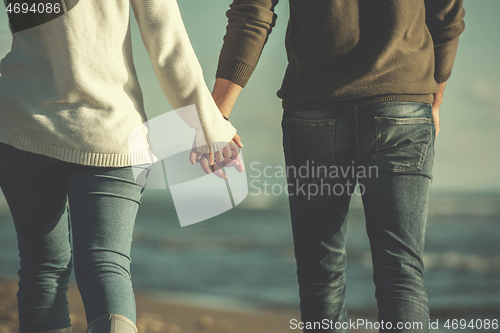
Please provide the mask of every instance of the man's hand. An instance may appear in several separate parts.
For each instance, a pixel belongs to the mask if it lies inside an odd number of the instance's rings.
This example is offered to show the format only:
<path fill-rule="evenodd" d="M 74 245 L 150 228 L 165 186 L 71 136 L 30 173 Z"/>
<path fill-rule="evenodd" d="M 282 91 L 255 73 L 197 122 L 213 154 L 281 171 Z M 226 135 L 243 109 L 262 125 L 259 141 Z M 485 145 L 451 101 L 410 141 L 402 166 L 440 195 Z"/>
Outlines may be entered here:
<path fill-rule="evenodd" d="M 214 153 L 203 153 L 197 152 L 195 148 L 196 146 L 194 141 L 192 150 L 190 154 L 190 160 L 192 164 L 199 162 L 203 170 L 208 174 L 212 172 L 222 179 L 227 179 L 226 175 L 222 170 L 223 167 L 230 167 L 234 166 L 236 170 L 240 172 L 244 171 L 244 166 L 239 153 L 243 145 L 238 134 L 235 134 L 233 140 L 221 150 Z"/>
<path fill-rule="evenodd" d="M 440 117 L 439 113 L 440 107 L 443 101 L 443 96 L 446 83 L 447 82 L 444 82 L 439 84 L 439 90 L 438 92 L 434 94 L 434 101 L 432 105 L 432 109 L 433 119 L 435 125 L 436 131 L 436 139 L 440 131 Z"/>

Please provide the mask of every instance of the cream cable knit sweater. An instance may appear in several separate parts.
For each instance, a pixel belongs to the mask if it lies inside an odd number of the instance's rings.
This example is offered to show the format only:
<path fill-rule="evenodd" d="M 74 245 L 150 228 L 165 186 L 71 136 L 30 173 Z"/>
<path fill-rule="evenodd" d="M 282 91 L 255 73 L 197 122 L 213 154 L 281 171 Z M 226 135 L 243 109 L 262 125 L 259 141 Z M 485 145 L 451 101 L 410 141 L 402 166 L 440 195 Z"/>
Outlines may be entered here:
<path fill-rule="evenodd" d="M 117 167 L 150 162 L 149 152 L 144 150 L 129 152 L 129 135 L 146 120 L 142 95 L 133 63 L 129 19 L 129 3 L 131 3 L 138 23 L 144 44 L 149 54 L 159 82 L 166 97 L 175 109 L 195 104 L 201 126 L 197 133 L 198 144 L 204 144 L 202 133 L 212 151 L 219 150 L 232 139 L 236 131 L 232 125 L 221 116 L 204 81 L 202 71 L 188 38 L 175 0 L 93 0 L 65 0 L 67 7 L 72 9 L 66 14 L 46 23 L 33 28 L 14 33 L 12 49 L 0 63 L 0 141 L 20 149 L 56 158 L 67 162 L 104 167 Z"/>

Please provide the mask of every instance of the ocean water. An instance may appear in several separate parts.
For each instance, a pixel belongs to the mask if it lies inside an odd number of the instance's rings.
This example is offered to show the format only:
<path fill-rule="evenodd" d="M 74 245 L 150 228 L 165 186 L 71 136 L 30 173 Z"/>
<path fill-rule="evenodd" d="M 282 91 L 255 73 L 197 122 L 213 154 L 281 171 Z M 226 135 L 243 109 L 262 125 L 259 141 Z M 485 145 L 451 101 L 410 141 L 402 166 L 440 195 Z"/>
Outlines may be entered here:
<path fill-rule="evenodd" d="M 172 202 L 167 193 L 146 193 L 137 219 L 132 254 L 132 271 L 134 287 L 138 290 L 150 293 L 161 299 L 222 308 L 247 310 L 272 309 L 298 310 L 298 295 L 293 248 L 287 203 L 281 198 L 275 199 L 271 209 L 259 209 L 258 200 L 249 197 L 240 207 L 210 220 L 183 228 L 179 225 Z M 425 272 L 432 318 L 440 318 L 440 325 L 447 319 L 500 319 L 500 194 L 433 194 L 426 239 Z M 354 196 L 348 221 L 347 244 L 348 261 L 347 276 L 347 306 L 350 313 L 360 316 L 374 317 L 376 313 L 370 251 L 364 225 L 364 216 L 360 199 Z M 0 275 L 15 278 L 18 266 L 15 232 L 5 206 L 0 215 Z"/>

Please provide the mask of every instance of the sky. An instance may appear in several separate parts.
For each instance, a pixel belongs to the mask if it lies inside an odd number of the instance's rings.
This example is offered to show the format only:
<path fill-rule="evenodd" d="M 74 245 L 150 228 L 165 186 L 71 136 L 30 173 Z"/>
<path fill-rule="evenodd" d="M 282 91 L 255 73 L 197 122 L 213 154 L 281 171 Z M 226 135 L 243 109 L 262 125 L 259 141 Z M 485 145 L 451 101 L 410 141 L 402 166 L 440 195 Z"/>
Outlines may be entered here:
<path fill-rule="evenodd" d="M 461 35 L 458 53 L 452 75 L 447 84 L 444 103 L 441 109 L 441 132 L 436 142 L 436 157 L 434 165 L 433 191 L 442 192 L 498 192 L 500 188 L 500 60 L 500 22 L 497 17 L 500 10 L 500 0 L 466 0 L 464 5 L 466 12 L 466 31 Z M 281 121 L 282 113 L 281 102 L 275 95 L 280 86 L 286 66 L 284 38 L 288 14 L 288 3 L 282 0 L 275 9 L 278 16 L 277 24 L 270 37 L 255 71 L 249 83 L 242 93 L 231 115 L 231 122 L 237 128 L 245 147 L 243 151 L 248 174 L 252 176 L 249 164 L 259 162 L 262 167 L 267 165 L 273 167 L 284 165 L 282 146 Z M 189 36 L 202 66 L 207 84 L 211 90 L 214 84 L 216 67 L 227 20 L 225 14 L 231 1 L 199 1 L 180 1 L 179 5 Z M 145 98 L 146 112 L 150 118 L 172 110 L 162 93 L 141 40 L 136 23 L 132 17 L 132 34 L 136 67 Z M 11 40 L 6 13 L 2 10 L 0 14 L 0 59 L 9 51 Z"/>

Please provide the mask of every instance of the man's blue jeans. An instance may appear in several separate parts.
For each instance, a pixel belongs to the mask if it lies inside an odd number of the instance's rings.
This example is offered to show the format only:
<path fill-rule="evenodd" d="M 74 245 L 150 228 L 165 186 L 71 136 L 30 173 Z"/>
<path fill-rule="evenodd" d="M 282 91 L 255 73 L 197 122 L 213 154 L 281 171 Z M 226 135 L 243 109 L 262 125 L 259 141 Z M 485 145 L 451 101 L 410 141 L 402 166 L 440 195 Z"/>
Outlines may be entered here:
<path fill-rule="evenodd" d="M 325 319 L 340 323 L 326 328 L 316 325 L 316 329 L 305 329 L 304 332 L 349 332 L 344 323 L 348 321 L 345 304 L 346 288 L 345 279 L 346 257 L 345 244 L 346 222 L 351 195 L 362 195 L 368 236 L 370 241 L 380 323 L 386 323 L 380 332 L 428 332 L 429 311 L 423 273 L 423 251 L 433 166 L 435 129 L 432 118 L 432 108 L 430 104 L 402 102 L 387 102 L 342 110 L 326 110 L 302 112 L 285 110 L 282 125 L 295 253 L 300 294 L 300 304 L 303 323 L 321 322 Z M 421 328 L 396 328 L 421 321 Z M 393 330 L 387 330 L 389 321 Z"/>
<path fill-rule="evenodd" d="M 74 264 L 76 280 L 84 303 L 88 322 L 99 316 L 110 313 L 121 314 L 135 321 L 136 317 L 135 301 L 130 278 L 130 252 L 133 228 L 143 189 L 136 182 L 131 168 L 103 168 L 78 165 L 64 162 L 48 157 L 19 150 L 9 145 L 0 144 L 0 186 L 6 198 L 16 227 L 21 264 L 18 300 L 20 332 L 34 332 L 69 327 L 70 323 L 66 293 L 68 281 Z M 72 235 L 73 253 L 70 243 L 70 231 Z"/>

